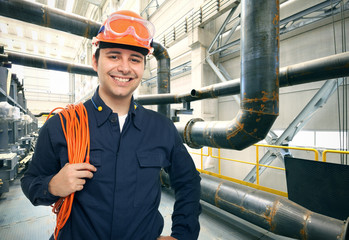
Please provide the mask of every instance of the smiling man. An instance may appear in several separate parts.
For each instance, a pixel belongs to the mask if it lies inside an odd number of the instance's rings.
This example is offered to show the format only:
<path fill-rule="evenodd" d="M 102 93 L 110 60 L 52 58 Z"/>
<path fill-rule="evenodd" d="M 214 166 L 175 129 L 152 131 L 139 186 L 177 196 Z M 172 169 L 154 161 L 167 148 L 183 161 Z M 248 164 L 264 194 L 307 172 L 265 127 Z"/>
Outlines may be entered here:
<path fill-rule="evenodd" d="M 185 148 L 175 127 L 169 119 L 155 112 L 144 108 L 133 101 L 133 93 L 140 83 L 144 70 L 145 58 L 152 50 L 151 44 L 154 33 L 154 26 L 134 12 L 124 10 L 113 13 L 105 22 L 93 42 L 96 48 L 93 58 L 93 68 L 98 73 L 99 85 L 92 98 L 84 103 L 88 116 L 90 136 L 90 163 L 69 164 L 66 142 L 58 114 L 49 119 L 41 129 L 31 164 L 21 181 L 23 191 L 34 205 L 51 205 L 61 197 L 74 193 L 75 195 L 69 219 L 59 233 L 57 239 L 72 240 L 86 239 L 101 240 L 146 240 L 167 239 L 194 240 L 198 238 L 200 228 L 198 219 L 201 209 L 199 202 L 200 196 L 200 178 L 192 159 Z M 161 196 L 161 187 L 159 175 L 162 168 L 170 175 L 171 186 L 175 192 L 175 202 L 172 217 L 172 236 L 161 236 L 164 223 L 163 218 L 158 210 Z"/>

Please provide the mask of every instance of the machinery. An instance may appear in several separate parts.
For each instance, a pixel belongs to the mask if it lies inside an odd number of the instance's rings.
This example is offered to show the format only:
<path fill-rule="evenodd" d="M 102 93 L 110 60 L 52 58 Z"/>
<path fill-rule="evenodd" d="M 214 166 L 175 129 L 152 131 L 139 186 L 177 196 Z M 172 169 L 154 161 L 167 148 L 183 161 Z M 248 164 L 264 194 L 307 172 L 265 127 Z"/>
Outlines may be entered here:
<path fill-rule="evenodd" d="M 38 124 L 33 114 L 27 109 L 23 86 L 20 82 L 17 76 L 10 71 L 10 64 L 4 63 L 0 66 L 0 195 L 5 192 L 9 191 L 10 182 L 15 179 L 18 174 L 24 169 L 31 158 L 32 152 L 32 147 L 36 138 L 36 132 L 38 128 Z"/>

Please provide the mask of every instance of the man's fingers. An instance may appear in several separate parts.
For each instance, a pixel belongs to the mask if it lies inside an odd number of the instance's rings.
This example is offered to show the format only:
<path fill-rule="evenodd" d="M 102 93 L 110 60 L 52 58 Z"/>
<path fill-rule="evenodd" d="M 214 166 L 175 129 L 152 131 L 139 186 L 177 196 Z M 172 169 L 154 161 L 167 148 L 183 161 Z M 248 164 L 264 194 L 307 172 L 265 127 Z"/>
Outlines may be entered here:
<path fill-rule="evenodd" d="M 92 165 L 88 163 L 79 163 L 75 164 L 69 164 L 69 168 L 70 167 L 76 170 L 80 171 L 84 170 L 93 171 L 93 172 L 97 171 L 96 167 L 95 167 Z"/>
<path fill-rule="evenodd" d="M 84 185 L 86 182 L 86 180 L 82 179 L 78 179 L 76 182 L 77 187 L 79 185 Z"/>
<path fill-rule="evenodd" d="M 91 179 L 93 177 L 93 173 L 90 171 L 80 170 L 82 171 L 76 171 L 75 175 L 76 177 L 81 179 L 83 178 L 87 178 Z"/>

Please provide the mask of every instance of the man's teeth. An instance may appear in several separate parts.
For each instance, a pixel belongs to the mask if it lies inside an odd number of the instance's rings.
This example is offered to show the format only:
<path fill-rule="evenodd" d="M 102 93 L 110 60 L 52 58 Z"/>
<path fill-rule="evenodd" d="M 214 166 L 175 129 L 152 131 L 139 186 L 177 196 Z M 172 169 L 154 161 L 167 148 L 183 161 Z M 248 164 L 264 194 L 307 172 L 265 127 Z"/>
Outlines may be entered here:
<path fill-rule="evenodd" d="M 122 82 L 126 82 L 130 81 L 130 78 L 124 78 L 112 77 L 116 80 Z"/>

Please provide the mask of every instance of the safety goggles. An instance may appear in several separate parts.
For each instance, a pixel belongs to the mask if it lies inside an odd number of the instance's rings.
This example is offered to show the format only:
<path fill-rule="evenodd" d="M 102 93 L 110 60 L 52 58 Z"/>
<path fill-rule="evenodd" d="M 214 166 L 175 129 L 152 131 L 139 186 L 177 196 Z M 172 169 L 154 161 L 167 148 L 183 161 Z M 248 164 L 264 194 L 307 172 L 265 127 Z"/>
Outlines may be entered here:
<path fill-rule="evenodd" d="M 104 38 L 108 39 L 121 38 L 128 35 L 132 35 L 138 40 L 142 42 L 146 42 L 150 41 L 153 37 L 155 32 L 155 28 L 153 24 L 146 20 L 132 17 L 119 14 L 114 14 L 109 17 L 105 23 L 101 28 L 98 33 L 104 33 Z"/>

